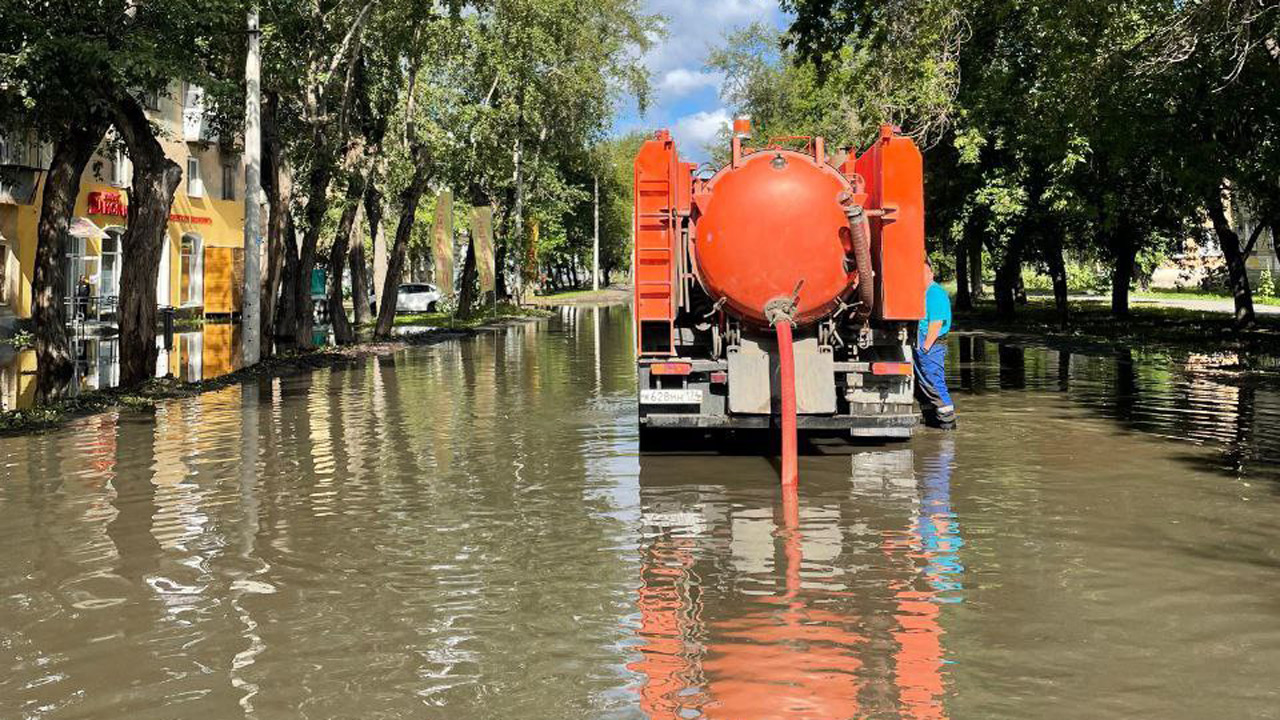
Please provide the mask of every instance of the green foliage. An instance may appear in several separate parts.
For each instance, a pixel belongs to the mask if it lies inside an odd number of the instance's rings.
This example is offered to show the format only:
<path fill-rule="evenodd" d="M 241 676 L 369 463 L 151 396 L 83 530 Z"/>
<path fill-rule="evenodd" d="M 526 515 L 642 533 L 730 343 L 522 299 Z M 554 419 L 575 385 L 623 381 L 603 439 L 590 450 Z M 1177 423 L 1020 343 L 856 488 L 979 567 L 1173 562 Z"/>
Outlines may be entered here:
<path fill-rule="evenodd" d="M 35 337 L 30 331 L 24 330 L 18 330 L 10 337 L 6 339 L 0 340 L 0 345 L 6 345 L 13 350 L 18 351 L 35 347 Z"/>
<path fill-rule="evenodd" d="M 1258 283 L 1257 293 L 1263 297 L 1276 298 L 1280 297 L 1280 284 L 1274 276 L 1270 268 L 1266 268 L 1261 271 Z"/>
<path fill-rule="evenodd" d="M 165 92 L 172 81 L 190 81 L 214 87 L 237 56 L 243 72 L 242 35 L 246 6 L 241 0 L 167 0 L 163 2 L 130 2 L 126 0 L 104 0 L 100 2 L 6 2 L 0 17 L 0 127 L 27 127 L 46 139 L 57 136 L 69 123 L 81 122 L 87 113 L 100 110 L 122 93 Z"/>
<path fill-rule="evenodd" d="M 927 209 L 935 246 L 983 248 L 999 268 L 1030 262 L 1043 269 L 1071 255 L 1086 261 L 1099 261 L 1126 276 L 1136 259 L 1139 280 L 1150 273 L 1152 260 L 1174 250 L 1203 223 L 1203 208 L 1227 192 L 1233 205 L 1272 227 L 1280 217 L 1280 186 L 1273 171 L 1280 159 L 1280 63 L 1272 51 L 1280 24 L 1280 6 L 1260 0 L 1121 0 L 1102 7 L 1088 1 L 1002 0 L 969 4 L 951 0 L 787 0 L 783 5 L 796 14 L 786 40 L 793 49 L 770 57 L 754 50 L 760 41 L 748 36 L 732 38 L 721 68 L 748 68 L 732 77 L 756 77 L 775 90 L 730 94 L 745 111 L 761 108 L 770 124 L 788 118 L 834 136 L 862 129 L 863 118 L 877 117 L 877 102 L 893 111 L 880 113 L 926 141 Z M 825 109 L 854 108 L 844 128 L 830 132 L 819 114 L 801 112 L 809 100 Z"/>

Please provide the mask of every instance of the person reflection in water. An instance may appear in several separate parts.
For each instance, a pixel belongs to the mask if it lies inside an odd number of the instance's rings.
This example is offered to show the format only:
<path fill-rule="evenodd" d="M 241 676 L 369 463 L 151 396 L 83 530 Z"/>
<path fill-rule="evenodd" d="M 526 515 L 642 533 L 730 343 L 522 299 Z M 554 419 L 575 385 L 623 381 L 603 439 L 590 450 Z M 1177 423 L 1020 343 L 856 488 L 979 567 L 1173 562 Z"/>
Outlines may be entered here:
<path fill-rule="evenodd" d="M 943 644 L 943 608 L 961 600 L 963 570 L 957 554 L 962 543 L 950 500 L 952 440 L 946 439 L 919 458 L 910 449 L 858 453 L 853 462 L 854 498 L 847 491 L 807 498 L 794 487 L 785 488 L 773 507 L 752 507 L 724 496 L 725 515 L 716 502 L 697 513 L 655 513 L 645 522 L 658 530 L 642 547 L 641 584 L 637 592 L 639 659 L 627 666 L 642 676 L 637 689 L 641 711 L 652 720 L 699 718 L 847 718 L 864 717 L 945 718 L 946 673 L 950 663 Z M 646 487 L 643 470 L 641 491 L 647 507 L 671 506 L 687 486 Z M 698 497 L 711 498 L 719 488 L 699 484 Z M 702 518 L 692 525 L 662 525 L 692 515 Z M 851 565 L 860 569 L 850 574 L 839 569 Z"/>
<path fill-rule="evenodd" d="M 926 256 L 924 266 L 924 275 L 927 288 L 925 299 L 925 317 L 920 320 L 914 356 L 916 394 L 927 425 L 953 430 L 956 425 L 955 408 L 946 384 L 945 365 L 947 346 L 944 339 L 951 329 L 952 319 L 951 307 L 946 290 L 934 280 L 934 274 L 931 262 Z"/>

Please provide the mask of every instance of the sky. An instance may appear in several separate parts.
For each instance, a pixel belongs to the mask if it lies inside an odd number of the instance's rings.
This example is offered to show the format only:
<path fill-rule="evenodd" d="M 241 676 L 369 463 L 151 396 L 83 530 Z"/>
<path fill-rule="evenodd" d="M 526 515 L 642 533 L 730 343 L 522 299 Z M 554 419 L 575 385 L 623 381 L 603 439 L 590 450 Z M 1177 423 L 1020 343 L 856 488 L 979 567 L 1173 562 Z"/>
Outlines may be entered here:
<path fill-rule="evenodd" d="M 665 128 L 672 132 L 683 159 L 701 162 L 708 158 L 704 148 L 731 119 L 730 110 L 720 97 L 721 77 L 705 68 L 705 62 L 710 50 L 721 43 L 728 33 L 757 21 L 784 28 L 788 21 L 775 0 L 645 0 L 646 11 L 667 17 L 667 35 L 644 55 L 644 63 L 650 73 L 654 96 L 645 115 L 639 115 L 633 103 L 623 107 L 614 129 L 621 134 L 637 129 L 649 131 Z"/>

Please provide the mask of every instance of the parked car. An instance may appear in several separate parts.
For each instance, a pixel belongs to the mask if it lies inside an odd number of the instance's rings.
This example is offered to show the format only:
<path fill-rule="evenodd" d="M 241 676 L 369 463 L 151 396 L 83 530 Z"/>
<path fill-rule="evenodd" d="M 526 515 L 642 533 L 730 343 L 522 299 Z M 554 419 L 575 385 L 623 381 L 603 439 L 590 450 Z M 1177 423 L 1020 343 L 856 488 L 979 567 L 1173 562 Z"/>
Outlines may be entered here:
<path fill-rule="evenodd" d="M 434 285 L 422 283 L 420 284 L 403 284 L 398 287 L 396 309 L 398 313 L 410 313 L 435 312 L 442 295 Z"/>

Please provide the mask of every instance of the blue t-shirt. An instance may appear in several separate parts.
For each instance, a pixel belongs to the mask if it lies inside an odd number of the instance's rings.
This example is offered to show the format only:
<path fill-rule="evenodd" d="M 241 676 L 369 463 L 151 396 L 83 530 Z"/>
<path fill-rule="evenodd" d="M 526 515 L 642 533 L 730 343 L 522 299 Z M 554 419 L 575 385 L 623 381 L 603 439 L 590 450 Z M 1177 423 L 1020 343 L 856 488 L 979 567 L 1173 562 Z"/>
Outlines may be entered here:
<path fill-rule="evenodd" d="M 952 321 L 951 307 L 947 291 L 935 281 L 927 288 L 925 300 L 925 317 L 920 321 L 918 338 L 917 342 L 922 347 L 927 336 L 929 324 L 940 320 L 942 323 L 938 337 L 943 337 L 949 332 Z"/>

